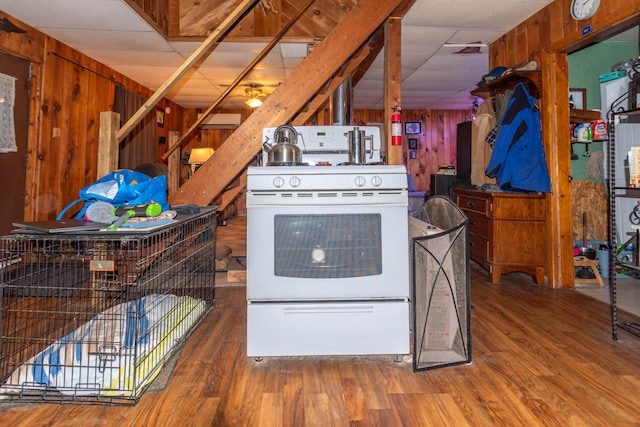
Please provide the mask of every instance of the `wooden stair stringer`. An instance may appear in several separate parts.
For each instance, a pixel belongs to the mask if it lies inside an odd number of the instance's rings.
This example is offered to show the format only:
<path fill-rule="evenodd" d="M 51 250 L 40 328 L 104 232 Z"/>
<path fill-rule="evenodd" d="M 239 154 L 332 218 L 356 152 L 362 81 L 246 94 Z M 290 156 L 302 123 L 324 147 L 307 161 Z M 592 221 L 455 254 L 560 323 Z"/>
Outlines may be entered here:
<path fill-rule="evenodd" d="M 318 91 L 349 59 L 371 36 L 394 11 L 398 5 L 403 4 L 402 0 L 389 0 L 382 2 L 375 0 L 362 0 L 336 26 L 329 34 L 269 97 L 265 99 L 263 105 L 254 111 L 210 158 L 169 199 L 170 204 L 194 203 L 203 206 L 209 205 L 254 158 L 261 149 L 262 128 L 275 127 L 288 122 L 297 114 Z"/>

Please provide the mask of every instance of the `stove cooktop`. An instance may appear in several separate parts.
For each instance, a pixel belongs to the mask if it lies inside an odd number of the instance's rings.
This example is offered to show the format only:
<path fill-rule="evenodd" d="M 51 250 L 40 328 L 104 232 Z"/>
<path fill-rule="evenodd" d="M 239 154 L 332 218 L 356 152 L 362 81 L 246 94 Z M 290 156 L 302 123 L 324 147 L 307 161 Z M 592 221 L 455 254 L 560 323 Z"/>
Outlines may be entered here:
<path fill-rule="evenodd" d="M 309 166 L 309 164 L 304 162 L 272 162 L 267 165 L 268 166 L 277 166 L 281 167 L 292 166 Z"/>

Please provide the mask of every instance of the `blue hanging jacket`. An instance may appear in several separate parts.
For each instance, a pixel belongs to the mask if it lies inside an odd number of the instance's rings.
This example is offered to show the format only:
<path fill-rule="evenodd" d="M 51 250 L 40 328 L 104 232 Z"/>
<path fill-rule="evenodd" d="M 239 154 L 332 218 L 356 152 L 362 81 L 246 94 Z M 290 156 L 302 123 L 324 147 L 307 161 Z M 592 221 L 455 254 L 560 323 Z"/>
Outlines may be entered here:
<path fill-rule="evenodd" d="M 500 120 L 500 126 L 491 157 L 485 172 L 488 177 L 496 178 L 497 183 L 502 190 L 507 192 L 546 193 L 550 192 L 551 186 L 542 139 L 540 124 L 540 113 L 535 103 L 537 99 L 530 95 L 525 85 L 521 81 L 516 86 L 504 112 Z"/>

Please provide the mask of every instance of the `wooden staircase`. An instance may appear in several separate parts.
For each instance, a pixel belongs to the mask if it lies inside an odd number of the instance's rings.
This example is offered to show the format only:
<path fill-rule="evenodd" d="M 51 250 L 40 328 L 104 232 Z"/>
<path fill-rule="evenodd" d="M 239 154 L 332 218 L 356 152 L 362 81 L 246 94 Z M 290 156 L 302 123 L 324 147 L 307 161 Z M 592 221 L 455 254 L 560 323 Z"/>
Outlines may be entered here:
<path fill-rule="evenodd" d="M 385 81 L 385 101 L 393 105 L 400 103 L 399 52 L 399 22 L 416 0 L 359 0 L 305 59 L 276 89 L 233 133 L 197 171 L 193 176 L 177 189 L 170 184 L 169 204 L 175 205 L 191 203 L 206 207 L 216 201 L 221 210 L 231 203 L 246 186 L 246 168 L 255 158 L 261 148 L 262 128 L 288 124 L 303 125 L 323 106 L 336 88 L 351 75 L 354 85 L 376 57 L 389 38 L 394 42 L 387 49 L 393 52 L 387 56 L 387 63 L 394 63 L 392 74 L 397 77 L 388 80 L 393 82 L 394 87 L 391 91 Z M 112 149 L 150 112 L 154 110 L 157 103 L 187 71 L 201 59 L 222 37 L 226 31 L 233 28 L 250 8 L 255 7 L 257 0 L 244 0 L 236 8 L 185 62 L 122 127 L 118 130 L 116 113 L 101 113 L 100 150 L 99 176 L 114 169 L 117 164 L 117 154 Z M 171 140 L 165 159 L 169 158 L 169 168 L 178 167 L 178 149 L 185 137 L 178 135 Z M 213 104 L 195 125 L 187 131 L 187 136 L 201 123 L 217 104 Z M 240 184 L 228 189 L 229 184 L 237 179 Z M 395 157 L 393 149 L 387 148 L 388 156 Z M 387 37 L 386 28 L 392 28 L 392 36 Z"/>
<path fill-rule="evenodd" d="M 294 122 L 299 123 L 308 115 L 309 108 L 304 112 L 305 107 L 311 106 L 317 108 L 324 103 L 317 101 L 313 103 L 314 97 L 328 97 L 331 92 L 326 88 L 335 87 L 349 75 L 343 72 L 360 64 L 371 50 L 365 44 L 387 19 L 399 11 L 404 15 L 415 0 L 389 0 L 382 2 L 375 0 L 361 0 L 336 26 L 329 34 L 270 96 L 264 102 L 261 107 L 255 110 L 196 173 L 169 198 L 169 204 L 195 203 L 204 207 L 221 195 L 230 182 L 239 177 L 261 149 L 261 137 L 263 128 Z M 225 195 L 222 199 L 226 202 L 232 200 L 231 195 Z"/>

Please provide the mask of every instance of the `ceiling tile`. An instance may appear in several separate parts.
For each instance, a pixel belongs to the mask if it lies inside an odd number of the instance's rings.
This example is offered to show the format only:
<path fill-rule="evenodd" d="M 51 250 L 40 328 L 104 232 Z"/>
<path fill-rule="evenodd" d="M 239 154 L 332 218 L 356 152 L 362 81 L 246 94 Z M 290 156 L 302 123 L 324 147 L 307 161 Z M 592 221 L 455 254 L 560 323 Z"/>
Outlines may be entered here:
<path fill-rule="evenodd" d="M 34 27 L 68 29 L 106 30 L 119 31 L 150 31 L 151 27 L 136 13 L 121 0 L 64 0 L 60 1 L 44 0 L 0 0 L 0 9 Z"/>
<path fill-rule="evenodd" d="M 109 63 L 113 68 L 117 65 L 123 65 L 147 67 L 167 66 L 176 69 L 183 64 L 185 60 L 181 55 L 176 52 L 140 51 L 127 51 L 120 50 L 116 51 L 104 50 L 85 50 L 83 53 L 103 63 Z"/>
<path fill-rule="evenodd" d="M 444 27 L 462 29 L 491 29 L 508 31 L 554 0 L 511 0 L 507 3 L 494 0 L 460 0 L 456 1 L 448 0 L 418 0 L 412 7 L 403 19 L 403 24 L 431 27 Z"/>
<path fill-rule="evenodd" d="M 439 46 L 448 41 L 455 33 L 455 29 L 407 25 L 403 25 L 401 29 L 401 42 L 403 49 L 408 45 L 427 46 Z"/>
<path fill-rule="evenodd" d="M 504 33 L 503 31 L 489 30 L 483 30 L 475 29 L 473 30 L 460 30 L 456 31 L 454 35 L 447 41 L 450 43 L 470 43 L 479 41 L 484 43 L 489 44 L 501 37 Z"/>
<path fill-rule="evenodd" d="M 167 52 L 172 51 L 171 46 L 158 34 L 150 31 L 144 32 L 118 31 L 75 29 L 47 28 L 46 32 L 56 39 L 60 40 L 76 49 L 81 51 L 88 50 L 121 50 L 138 51 L 143 52 L 148 51 Z"/>
<path fill-rule="evenodd" d="M 408 108 L 468 108 L 469 92 L 488 69 L 488 49 L 483 48 L 479 55 L 454 55 L 441 46 L 446 42 L 492 42 L 553 0 L 511 0 L 507 2 L 492 0 L 417 0 L 402 21 L 402 90 Z M 200 49 L 200 42 L 178 41 L 168 42 L 159 35 L 122 0 L 0 0 L 0 9 L 153 90 L 163 85 L 194 51 Z M 223 42 L 215 45 L 196 69 L 189 70 L 170 92 L 173 101 L 187 108 L 206 107 L 230 85 L 266 46 L 266 42 Z M 244 108 L 242 90 L 247 83 L 261 83 L 268 94 L 301 62 L 307 46 L 303 43 L 274 47 L 222 105 Z M 380 53 L 354 89 L 354 108 L 383 108 L 384 53 Z M 292 58 L 283 58 L 282 51 L 293 48 Z"/>
<path fill-rule="evenodd" d="M 435 90 L 445 88 L 449 90 L 463 90 L 469 86 L 468 82 L 470 78 L 480 79 L 480 77 L 467 70 L 450 70 L 448 71 L 431 71 L 425 72 L 417 71 L 403 80 L 403 93 L 405 90 Z"/>

